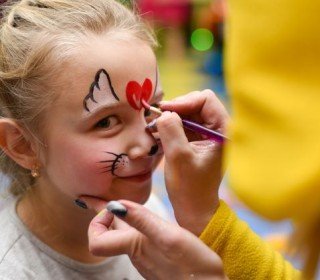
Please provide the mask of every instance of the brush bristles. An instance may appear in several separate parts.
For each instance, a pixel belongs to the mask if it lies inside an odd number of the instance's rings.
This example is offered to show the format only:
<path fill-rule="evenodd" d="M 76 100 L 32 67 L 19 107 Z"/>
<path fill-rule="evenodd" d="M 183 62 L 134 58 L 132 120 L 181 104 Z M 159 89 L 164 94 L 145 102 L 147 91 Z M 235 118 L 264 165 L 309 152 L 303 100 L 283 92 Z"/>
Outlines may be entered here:
<path fill-rule="evenodd" d="M 150 106 L 149 110 L 154 113 L 160 115 L 162 114 L 162 111 L 159 109 L 155 107 Z"/>
<path fill-rule="evenodd" d="M 158 115 L 161 115 L 162 113 L 163 112 L 159 109 L 155 107 L 150 106 L 143 98 L 141 101 L 141 103 L 145 109 L 149 110 L 154 113 Z"/>

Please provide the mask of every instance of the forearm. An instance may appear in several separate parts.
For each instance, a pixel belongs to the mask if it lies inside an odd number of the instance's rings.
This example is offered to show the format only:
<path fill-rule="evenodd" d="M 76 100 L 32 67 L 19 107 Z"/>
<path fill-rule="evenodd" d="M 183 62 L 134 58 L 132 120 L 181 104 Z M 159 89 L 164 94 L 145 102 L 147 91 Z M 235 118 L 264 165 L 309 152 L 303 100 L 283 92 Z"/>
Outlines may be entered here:
<path fill-rule="evenodd" d="M 235 279 L 239 280 L 244 279 L 298 279 L 300 274 L 291 264 L 284 259 L 282 255 L 272 249 L 267 243 L 262 240 L 254 233 L 251 230 L 246 223 L 238 219 L 234 212 L 222 201 L 216 213 L 199 238 L 219 255 L 223 260 L 225 272 L 230 279 Z"/>

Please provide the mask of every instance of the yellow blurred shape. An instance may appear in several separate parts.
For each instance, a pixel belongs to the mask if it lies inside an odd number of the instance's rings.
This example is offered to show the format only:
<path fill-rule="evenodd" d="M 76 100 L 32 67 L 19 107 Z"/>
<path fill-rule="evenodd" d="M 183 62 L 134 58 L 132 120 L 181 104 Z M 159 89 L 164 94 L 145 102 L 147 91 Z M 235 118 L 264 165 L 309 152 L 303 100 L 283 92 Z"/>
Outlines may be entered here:
<path fill-rule="evenodd" d="M 198 69 L 201 67 L 200 62 L 192 59 L 188 58 L 181 60 L 171 60 L 160 58 L 158 62 L 160 70 L 160 77 L 162 85 L 165 95 L 165 99 L 168 100 L 185 94 L 189 92 L 202 89 L 203 84 L 207 83 L 209 79 L 206 75 L 201 73 Z"/>

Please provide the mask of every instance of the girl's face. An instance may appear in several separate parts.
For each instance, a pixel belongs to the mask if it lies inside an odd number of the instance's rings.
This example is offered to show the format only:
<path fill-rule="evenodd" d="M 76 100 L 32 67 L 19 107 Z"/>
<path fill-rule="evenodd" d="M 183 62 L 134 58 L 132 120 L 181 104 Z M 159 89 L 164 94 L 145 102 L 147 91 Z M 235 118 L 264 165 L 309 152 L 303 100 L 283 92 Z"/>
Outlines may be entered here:
<path fill-rule="evenodd" d="M 145 129 L 148 119 L 152 118 L 141 105 L 141 99 L 145 99 L 148 103 L 153 104 L 161 101 L 163 95 L 158 81 L 156 60 L 152 50 L 147 44 L 137 39 L 123 41 L 104 37 L 90 39 L 88 43 L 80 48 L 76 57 L 61 70 L 61 90 L 57 99 L 48 113 L 48 117 L 45 134 L 47 147 L 45 151 L 41 175 L 46 184 L 57 189 L 72 199 L 76 198 L 81 195 L 89 195 L 107 200 L 122 199 L 127 199 L 142 203 L 146 201 L 150 193 L 151 187 L 151 175 L 162 156 L 161 143 Z"/>

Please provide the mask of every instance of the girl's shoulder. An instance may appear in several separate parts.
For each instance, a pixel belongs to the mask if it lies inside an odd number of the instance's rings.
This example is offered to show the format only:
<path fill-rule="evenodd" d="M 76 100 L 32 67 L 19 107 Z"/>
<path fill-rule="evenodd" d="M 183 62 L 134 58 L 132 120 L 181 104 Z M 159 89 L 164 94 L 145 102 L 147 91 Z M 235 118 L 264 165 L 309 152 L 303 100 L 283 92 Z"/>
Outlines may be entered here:
<path fill-rule="evenodd" d="M 31 261 L 30 254 L 24 254 L 30 250 L 31 245 L 22 238 L 23 234 L 17 222 L 17 216 L 15 212 L 16 198 L 8 198 L 8 199 L 0 201 L 1 205 L 0 210 L 0 229 L 1 227 L 0 236 L 0 273 L 1 277 L 6 277 L 3 279 L 35 279 L 35 276 L 31 270 L 26 270 L 26 266 L 24 264 L 24 260 Z"/>
<path fill-rule="evenodd" d="M 17 198 L 10 200 L 6 200 L 4 204 L 1 201 L 0 220 L 0 279 L 10 280 L 17 279 L 21 280 L 48 279 L 91 279 L 95 280 L 106 279 L 143 279 L 130 262 L 128 257 L 124 255 L 109 258 L 101 263 L 95 264 L 84 264 L 71 259 L 55 251 L 40 240 L 28 230 L 19 218 L 16 212 L 16 206 Z"/>
<path fill-rule="evenodd" d="M 7 254 L 9 249 L 15 246 L 14 245 L 21 235 L 17 226 L 16 222 L 17 216 L 15 212 L 16 198 L 10 197 L 4 200 L 0 200 L 0 238 L 1 242 L 0 243 L 0 265 L 3 258 L 3 256 Z"/>

